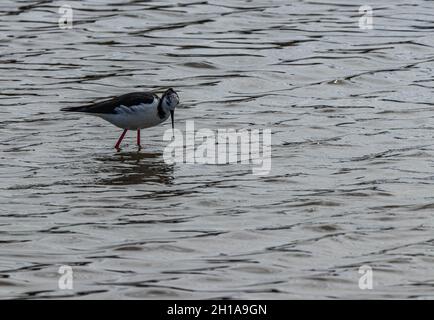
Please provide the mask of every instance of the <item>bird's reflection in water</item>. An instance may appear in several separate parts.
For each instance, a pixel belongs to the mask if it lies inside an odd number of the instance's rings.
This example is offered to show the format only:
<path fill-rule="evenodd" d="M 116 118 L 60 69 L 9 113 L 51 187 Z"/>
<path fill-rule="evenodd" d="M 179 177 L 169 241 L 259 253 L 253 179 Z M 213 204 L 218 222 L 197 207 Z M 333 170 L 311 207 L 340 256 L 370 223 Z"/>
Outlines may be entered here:
<path fill-rule="evenodd" d="M 97 161 L 102 164 L 99 168 L 99 173 L 109 174 L 108 178 L 105 177 L 98 180 L 98 184 L 109 185 L 130 185 L 148 183 L 152 183 L 171 184 L 173 179 L 173 165 L 169 165 L 164 162 L 162 153 L 136 152 L 121 152 L 103 157 L 96 158 Z"/>

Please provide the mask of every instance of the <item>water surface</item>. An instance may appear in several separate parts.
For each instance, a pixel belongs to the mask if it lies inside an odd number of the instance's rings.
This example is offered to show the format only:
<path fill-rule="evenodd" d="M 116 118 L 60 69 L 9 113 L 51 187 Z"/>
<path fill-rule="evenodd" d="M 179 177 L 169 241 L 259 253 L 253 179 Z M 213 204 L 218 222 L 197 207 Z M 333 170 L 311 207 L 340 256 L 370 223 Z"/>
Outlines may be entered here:
<path fill-rule="evenodd" d="M 0 298 L 48 298 L 53 297 L 175 299 L 241 298 L 245 299 L 344 298 L 433 298 L 434 226 L 433 222 L 434 148 L 433 135 L 434 1 L 385 1 L 374 5 L 374 30 L 359 29 L 359 3 L 340 0 L 328 1 L 193 1 L 162 2 L 146 1 L 68 1 L 74 10 L 73 30 L 59 29 L 59 7 L 63 2 L 2 0 L 0 12 Z M 186 120 L 194 120 L 196 128 L 272 129 L 272 168 L 268 176 L 253 176 L 248 165 L 167 164 L 163 158 L 163 133 L 171 123 L 142 131 L 143 150 L 138 154 L 132 134 L 127 135 L 124 149 L 118 153 L 112 148 L 121 131 L 100 119 L 60 113 L 59 109 L 137 90 L 163 91 L 170 86 L 177 90 L 183 102 L 176 112 L 176 127 L 184 130 Z M 74 271 L 74 290 L 58 290 L 59 265 L 71 265 Z M 370 265 L 374 271 L 374 290 L 359 290 L 360 265 Z"/>

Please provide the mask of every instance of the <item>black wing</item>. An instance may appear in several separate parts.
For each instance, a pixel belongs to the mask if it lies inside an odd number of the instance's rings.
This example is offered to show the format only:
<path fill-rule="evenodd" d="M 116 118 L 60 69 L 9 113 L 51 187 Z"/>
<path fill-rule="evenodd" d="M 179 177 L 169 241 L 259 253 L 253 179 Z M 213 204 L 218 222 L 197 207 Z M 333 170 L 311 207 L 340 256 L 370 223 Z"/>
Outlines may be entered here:
<path fill-rule="evenodd" d="M 94 104 L 86 105 L 86 106 L 62 108 L 61 111 L 75 112 L 79 112 L 108 114 L 112 114 L 116 113 L 115 108 L 121 105 L 128 107 L 138 105 L 143 103 L 146 104 L 152 104 L 155 99 L 159 99 L 159 97 L 153 93 L 149 92 L 135 92 L 126 94 L 104 101 Z"/>

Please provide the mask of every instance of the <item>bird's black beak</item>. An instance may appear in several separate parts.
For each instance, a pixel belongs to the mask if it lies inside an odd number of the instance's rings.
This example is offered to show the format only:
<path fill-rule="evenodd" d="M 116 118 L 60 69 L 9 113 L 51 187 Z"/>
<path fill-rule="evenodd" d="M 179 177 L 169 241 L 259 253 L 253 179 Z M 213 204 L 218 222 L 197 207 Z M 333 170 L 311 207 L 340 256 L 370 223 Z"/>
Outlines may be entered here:
<path fill-rule="evenodd" d="M 174 139 L 174 110 L 171 110 L 170 112 L 171 116 L 172 126 L 172 133 Z"/>

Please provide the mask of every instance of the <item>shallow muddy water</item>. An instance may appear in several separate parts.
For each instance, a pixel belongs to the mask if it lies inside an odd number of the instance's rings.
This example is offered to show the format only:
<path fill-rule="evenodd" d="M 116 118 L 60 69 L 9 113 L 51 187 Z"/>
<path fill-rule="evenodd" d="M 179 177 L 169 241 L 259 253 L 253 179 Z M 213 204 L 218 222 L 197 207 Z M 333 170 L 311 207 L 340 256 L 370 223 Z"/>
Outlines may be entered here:
<path fill-rule="evenodd" d="M 434 128 L 433 123 L 434 1 L 383 1 L 373 5 L 373 30 L 359 28 L 359 6 L 366 3 L 343 1 L 186 1 L 168 2 L 128 1 L 67 1 L 73 10 L 73 29 L 62 29 L 58 27 L 59 8 L 64 2 L 2 0 L 0 10 L 0 298 L 39 298 L 180 299 L 241 298 L 245 299 L 334 298 L 434 298 L 434 222 Z M 272 165 L 268 175 L 254 176 L 249 165 L 168 164 L 162 156 L 166 143 L 162 138 L 170 123 L 141 131 L 144 149 L 137 153 L 132 132 L 128 134 L 122 152 L 112 149 L 121 130 L 98 118 L 61 113 L 59 109 L 133 91 L 152 90 L 160 93 L 170 86 L 178 90 L 182 104 L 176 111 L 176 127 L 184 131 L 186 120 L 193 120 L 196 128 L 272 129 Z M 73 290 L 60 290 L 58 284 L 60 265 L 73 267 Z M 364 264 L 373 269 L 373 290 L 360 290 L 358 270 Z"/>

